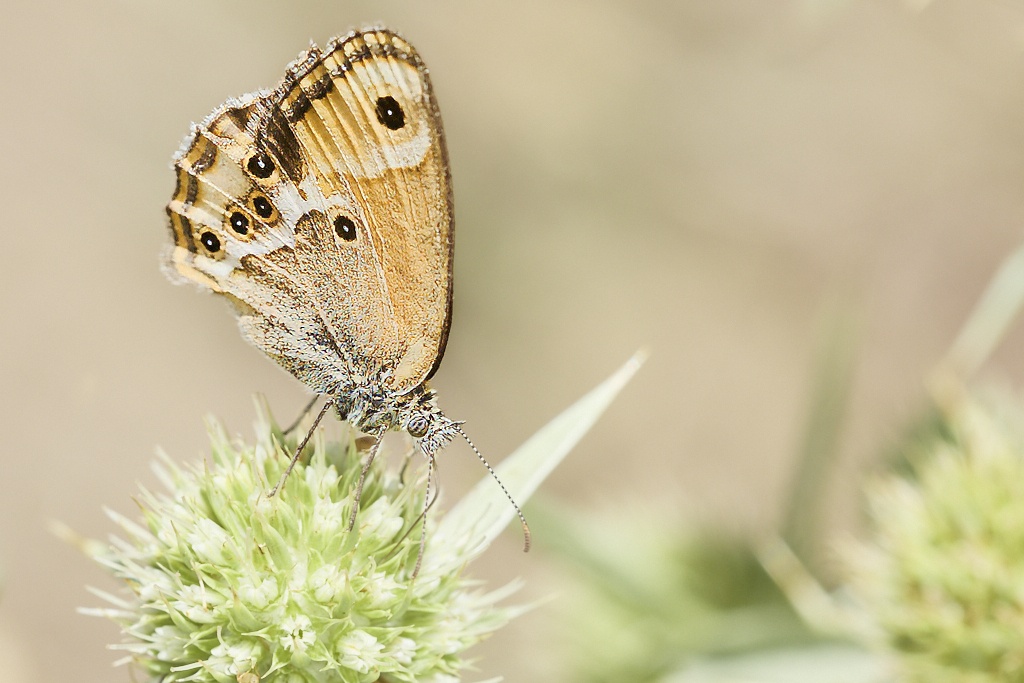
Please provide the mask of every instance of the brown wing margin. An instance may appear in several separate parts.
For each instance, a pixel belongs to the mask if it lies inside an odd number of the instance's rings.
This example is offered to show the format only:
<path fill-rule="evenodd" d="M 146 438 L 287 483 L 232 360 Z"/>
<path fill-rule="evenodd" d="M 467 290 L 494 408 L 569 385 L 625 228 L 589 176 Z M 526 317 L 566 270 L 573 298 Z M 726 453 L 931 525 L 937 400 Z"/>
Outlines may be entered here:
<path fill-rule="evenodd" d="M 445 200 L 447 205 L 447 213 L 449 217 L 447 239 L 449 252 L 448 259 L 448 290 L 446 294 L 446 314 L 435 360 L 425 377 L 424 381 L 429 380 L 437 372 L 445 352 L 452 319 L 453 304 L 454 236 L 455 221 L 453 189 L 449 156 L 443 124 L 433 86 L 429 76 L 429 72 L 417 55 L 417 68 L 422 72 L 426 92 L 432 113 L 437 124 L 437 133 L 445 176 L 447 191 Z"/>

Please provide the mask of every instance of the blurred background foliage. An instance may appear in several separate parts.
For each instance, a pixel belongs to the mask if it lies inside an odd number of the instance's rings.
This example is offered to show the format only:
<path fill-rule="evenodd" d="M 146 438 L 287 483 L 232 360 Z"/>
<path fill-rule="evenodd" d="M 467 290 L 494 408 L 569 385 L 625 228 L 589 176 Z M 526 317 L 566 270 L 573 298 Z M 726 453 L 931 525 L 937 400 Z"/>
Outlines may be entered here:
<path fill-rule="evenodd" d="M 167 162 L 189 126 L 229 96 L 273 85 L 305 44 L 378 20 L 405 33 L 430 65 L 448 133 L 457 204 L 456 310 L 448 351 L 436 383 L 444 407 L 496 461 L 641 345 L 651 348 L 651 360 L 604 420 L 545 486 L 546 506 L 533 506 L 539 551 L 523 557 L 514 533 L 493 548 L 475 572 L 495 585 L 522 574 L 526 599 L 540 605 L 480 648 L 480 679 L 503 673 L 509 681 L 601 676 L 631 666 L 637 680 L 744 680 L 749 663 L 720 655 L 747 651 L 760 671 L 777 671 L 792 648 L 812 645 L 818 671 L 873 675 L 833 632 L 810 619 L 801 600 L 838 580 L 830 542 L 858 529 L 861 477 L 943 390 L 934 377 L 1000 262 L 1018 245 L 1024 214 L 1024 3 L 992 0 L 744 1 L 323 2 L 97 0 L 90 2 L 5 2 L 0 23 L 3 93 L 0 186 L 4 203 L 4 267 L 0 269 L 0 376 L 6 444 L 0 505 L 0 652 L 7 681 L 109 680 L 115 629 L 78 615 L 90 564 L 45 531 L 49 519 L 71 520 L 83 535 L 100 538 L 110 530 L 102 505 L 130 513 L 135 482 L 153 483 L 148 464 L 156 444 L 181 460 L 198 458 L 206 446 L 201 417 L 212 410 L 233 430 L 247 433 L 256 390 L 283 416 L 305 404 L 303 389 L 240 339 L 224 303 L 165 282 L 156 257 L 168 240 L 163 208 L 174 186 Z M 1019 385 L 1022 329 L 1012 325 L 980 371 Z M 444 452 L 440 475 L 449 502 L 481 475 L 471 453 L 457 446 Z M 764 573 L 764 542 L 782 537 L 797 554 L 786 566 L 807 591 L 788 592 Z M 978 367 L 954 353 L 957 377 Z"/>

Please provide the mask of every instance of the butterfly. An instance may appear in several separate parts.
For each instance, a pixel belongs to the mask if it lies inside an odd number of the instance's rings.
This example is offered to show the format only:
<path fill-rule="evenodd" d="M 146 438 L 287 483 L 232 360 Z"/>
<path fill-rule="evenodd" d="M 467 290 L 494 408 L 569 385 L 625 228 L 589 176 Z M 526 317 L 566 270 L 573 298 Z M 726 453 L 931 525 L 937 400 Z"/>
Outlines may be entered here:
<path fill-rule="evenodd" d="M 443 358 L 452 315 L 453 201 L 447 149 L 438 106 L 425 65 L 414 48 L 397 33 L 380 27 L 358 30 L 331 40 L 322 51 L 314 44 L 287 67 L 284 79 L 275 87 L 228 100 L 191 130 L 173 161 L 177 184 L 167 208 L 173 244 L 165 255 L 165 269 L 175 280 L 195 283 L 228 299 L 233 304 L 242 336 L 319 395 L 329 398 L 293 457 L 292 464 L 330 406 L 361 431 L 376 437 L 358 484 L 350 528 L 369 466 L 387 430 L 405 430 L 432 464 L 437 451 L 461 434 L 492 473 L 491 469 L 457 422 L 443 414 L 428 383 Z"/>

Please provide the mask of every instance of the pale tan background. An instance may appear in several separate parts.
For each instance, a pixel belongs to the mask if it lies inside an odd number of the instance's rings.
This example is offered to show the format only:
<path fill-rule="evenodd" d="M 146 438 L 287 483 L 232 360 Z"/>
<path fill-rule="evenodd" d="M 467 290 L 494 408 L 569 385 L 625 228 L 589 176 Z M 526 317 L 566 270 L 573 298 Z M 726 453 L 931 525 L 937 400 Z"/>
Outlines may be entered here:
<path fill-rule="evenodd" d="M 0 10 L 0 216 L 3 223 L 0 358 L 3 493 L 0 497 L 0 680 L 33 683 L 126 681 L 126 671 L 109 671 L 114 625 L 75 614 L 75 606 L 96 604 L 83 585 L 109 585 L 99 570 L 46 531 L 49 520 L 64 520 L 86 535 L 103 538 L 112 528 L 101 506 L 131 513 L 136 482 L 153 483 L 149 462 L 157 444 L 182 461 L 204 453 L 203 414 L 213 411 L 235 431 L 249 433 L 252 393 L 263 391 L 285 420 L 305 401 L 302 388 L 240 340 L 224 303 L 166 282 L 156 266 L 167 237 L 163 207 L 174 185 L 167 161 L 189 126 L 228 96 L 271 85 L 305 44 L 377 19 L 406 33 L 431 66 L 449 137 L 457 196 L 456 311 L 447 355 L 436 383 L 444 405 L 496 460 L 644 344 L 654 355 L 614 409 L 547 484 L 545 494 L 582 510 L 676 497 L 704 519 L 720 518 L 733 527 L 769 529 L 775 520 L 807 406 L 811 360 L 828 300 L 839 298 L 855 307 L 861 323 L 859 359 L 830 524 L 844 527 L 856 506 L 853 478 L 920 403 L 922 374 L 939 358 L 1000 258 L 1018 242 L 1024 222 L 1024 2 L 939 0 L 920 12 L 897 0 L 796 2 L 614 2 L 607 0 L 427 3 L 102 0 L 56 3 L 7 0 Z M 510 681 L 547 680 L 546 606 L 495 637 L 483 650 L 482 676 L 505 673 Z M 517 575 L 528 579 L 527 598 L 559 591 L 545 549 L 524 557 L 511 533 L 474 570 L 495 584 Z M 444 454 L 444 481 L 454 491 L 483 473 L 463 446 Z M 1022 342 L 1019 332 L 1002 350 L 996 366 L 1020 376 Z"/>

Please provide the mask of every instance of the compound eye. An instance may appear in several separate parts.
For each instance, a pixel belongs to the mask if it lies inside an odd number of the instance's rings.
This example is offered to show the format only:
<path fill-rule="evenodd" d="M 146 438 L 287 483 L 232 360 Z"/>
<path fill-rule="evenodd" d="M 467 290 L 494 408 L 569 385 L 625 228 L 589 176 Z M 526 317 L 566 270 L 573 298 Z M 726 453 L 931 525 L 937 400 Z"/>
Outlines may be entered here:
<path fill-rule="evenodd" d="M 409 421 L 406 428 L 407 432 L 413 437 L 418 439 L 426 435 L 429 427 L 427 419 L 422 415 L 414 415 Z"/>

